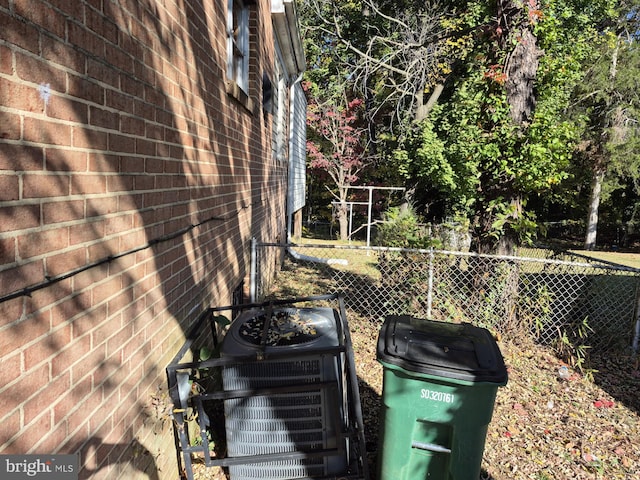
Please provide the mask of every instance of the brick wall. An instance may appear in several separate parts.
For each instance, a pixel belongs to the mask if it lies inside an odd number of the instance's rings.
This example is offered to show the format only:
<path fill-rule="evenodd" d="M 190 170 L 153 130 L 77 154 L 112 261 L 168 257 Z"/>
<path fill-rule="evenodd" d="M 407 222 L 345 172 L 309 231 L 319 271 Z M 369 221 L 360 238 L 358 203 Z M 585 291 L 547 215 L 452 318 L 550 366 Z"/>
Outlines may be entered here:
<path fill-rule="evenodd" d="M 284 237 L 286 165 L 271 158 L 271 117 L 261 111 L 261 78 L 273 65 L 273 38 L 267 0 L 252 4 L 250 91 L 252 111 L 226 93 L 225 0 L 179 2 L 171 0 L 0 0 L 0 296 L 0 453 L 81 453 L 81 478 L 177 478 L 171 423 L 154 408 L 166 387 L 164 369 L 183 341 L 183 331 L 205 306 L 230 304 L 232 292 L 248 275 L 250 237 L 272 242 Z"/>

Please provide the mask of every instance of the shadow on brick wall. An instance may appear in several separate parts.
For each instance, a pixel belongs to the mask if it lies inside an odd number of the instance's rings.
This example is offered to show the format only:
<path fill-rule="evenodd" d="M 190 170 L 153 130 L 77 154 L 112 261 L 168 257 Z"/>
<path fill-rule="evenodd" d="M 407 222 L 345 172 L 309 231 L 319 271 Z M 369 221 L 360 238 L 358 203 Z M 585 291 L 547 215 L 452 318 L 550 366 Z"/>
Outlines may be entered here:
<path fill-rule="evenodd" d="M 0 243 L 3 265 L 0 294 L 21 293 L 0 305 L 3 320 L 1 385 L 11 385 L 1 393 L 0 419 L 6 427 L 0 435 L 0 452 L 80 453 L 82 465 L 80 479 L 107 476 L 114 469 L 123 479 L 143 473 L 150 478 L 176 478 L 164 465 L 176 465 L 172 436 L 168 434 L 160 455 L 142 444 L 140 438 L 152 391 L 165 382 L 164 370 L 196 315 L 212 302 L 229 303 L 230 294 L 247 276 L 249 236 L 278 227 L 274 213 L 284 209 L 270 190 L 279 184 L 279 171 L 265 163 L 255 145 L 263 145 L 262 128 L 271 124 L 261 114 L 252 115 L 237 104 L 230 108 L 225 88 L 226 65 L 210 40 L 218 36 L 201 32 L 209 3 L 194 0 L 184 11 L 168 13 L 151 0 L 105 3 L 103 13 L 86 4 L 53 7 L 48 16 L 39 11 L 9 11 L 13 70 L 0 79 L 9 97 L 2 96 L 5 106 L 21 111 L 24 129 L 11 129 L 13 116 L 0 111 L 2 153 L 0 167 L 14 171 L 17 189 L 5 188 L 0 198 L 9 202 L 0 212 L 5 232 L 19 232 Z M 63 40 L 47 19 L 60 22 L 70 32 Z M 235 138 L 242 127 L 251 132 L 251 142 Z M 85 23 L 90 16 L 97 22 L 89 28 Z M 227 123 L 237 116 L 239 128 Z"/>
<path fill-rule="evenodd" d="M 110 444 L 95 436 L 88 441 L 76 446 L 76 450 L 84 460 L 84 466 L 79 475 L 79 480 L 84 480 L 101 476 L 104 472 L 108 478 L 113 478 L 114 471 L 123 478 L 136 478 L 136 475 L 143 474 L 150 480 L 160 480 L 158 469 L 153 454 L 135 439 L 128 444 Z M 106 457 L 107 461 L 103 462 Z"/>

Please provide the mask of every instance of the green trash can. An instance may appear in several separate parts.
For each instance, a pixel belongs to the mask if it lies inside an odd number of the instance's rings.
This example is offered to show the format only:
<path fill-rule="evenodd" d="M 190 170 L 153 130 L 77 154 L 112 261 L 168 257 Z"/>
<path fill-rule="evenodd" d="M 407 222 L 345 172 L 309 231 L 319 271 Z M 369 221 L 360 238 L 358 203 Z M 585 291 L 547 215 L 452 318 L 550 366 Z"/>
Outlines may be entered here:
<path fill-rule="evenodd" d="M 419 319 L 409 316 L 391 316 L 386 318 L 378 338 L 377 357 L 383 368 L 382 410 L 378 451 L 378 480 L 479 480 L 487 429 L 492 417 L 497 388 L 507 384 L 507 373 L 503 358 L 493 337 L 488 330 L 465 323 L 458 324 Z"/>

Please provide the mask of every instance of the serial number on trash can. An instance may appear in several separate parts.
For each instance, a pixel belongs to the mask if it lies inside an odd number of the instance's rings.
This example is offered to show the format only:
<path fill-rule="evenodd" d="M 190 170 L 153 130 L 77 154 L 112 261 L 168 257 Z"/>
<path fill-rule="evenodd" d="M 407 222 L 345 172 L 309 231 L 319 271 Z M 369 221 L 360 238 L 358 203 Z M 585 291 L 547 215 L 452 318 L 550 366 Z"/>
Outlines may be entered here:
<path fill-rule="evenodd" d="M 454 403 L 455 399 L 455 395 L 450 393 L 446 393 L 437 391 L 433 391 L 428 389 L 421 389 L 421 398 L 423 399 L 440 402 L 447 403 Z"/>

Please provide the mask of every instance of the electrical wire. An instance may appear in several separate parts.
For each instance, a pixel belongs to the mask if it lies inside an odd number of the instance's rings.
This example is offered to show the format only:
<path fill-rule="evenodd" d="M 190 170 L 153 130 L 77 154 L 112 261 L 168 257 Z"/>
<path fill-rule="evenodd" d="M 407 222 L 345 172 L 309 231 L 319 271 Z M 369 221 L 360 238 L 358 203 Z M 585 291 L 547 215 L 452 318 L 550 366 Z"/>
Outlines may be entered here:
<path fill-rule="evenodd" d="M 164 242 L 177 238 L 200 226 L 213 221 L 226 221 L 228 217 L 211 217 L 198 223 L 189 225 L 172 233 L 151 240 L 144 245 L 113 255 L 109 255 L 98 260 L 66 273 L 51 277 L 45 276 L 45 281 L 21 289 L 0 297 L 0 304 L 13 299 L 25 296 L 31 297 L 32 293 L 48 287 L 86 271 L 121 258 L 147 249 Z"/>

